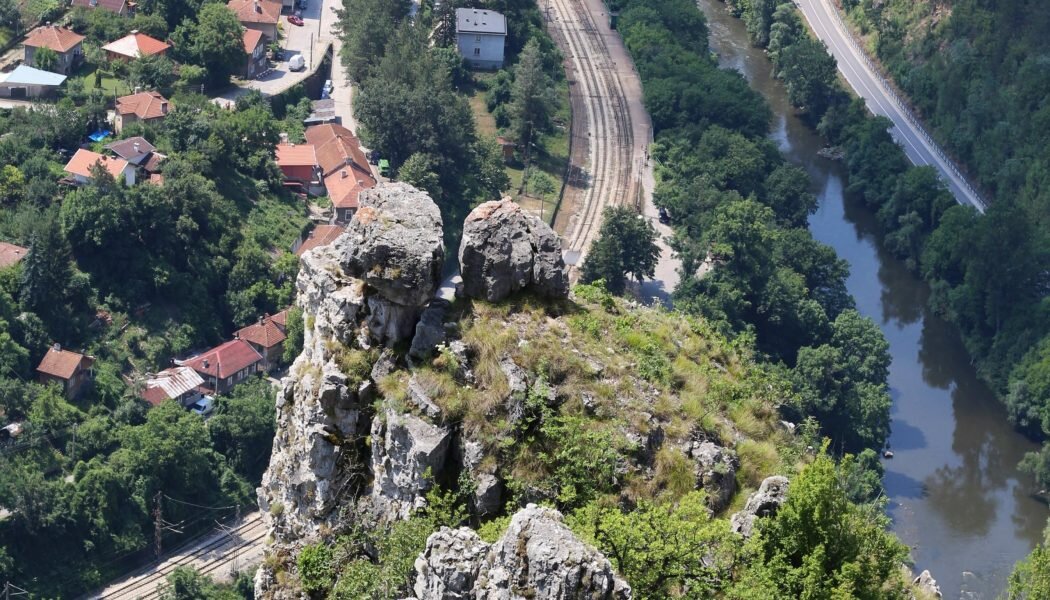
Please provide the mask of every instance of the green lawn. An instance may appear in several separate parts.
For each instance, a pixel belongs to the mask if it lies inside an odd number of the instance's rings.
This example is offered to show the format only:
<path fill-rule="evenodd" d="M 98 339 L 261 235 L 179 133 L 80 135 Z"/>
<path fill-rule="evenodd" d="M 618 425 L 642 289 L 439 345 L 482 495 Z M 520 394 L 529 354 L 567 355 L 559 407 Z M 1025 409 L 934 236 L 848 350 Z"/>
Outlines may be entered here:
<path fill-rule="evenodd" d="M 128 95 L 134 92 L 127 83 L 116 78 L 104 72 L 100 82 L 99 89 L 103 90 L 106 95 L 112 97 Z M 84 84 L 84 91 L 89 92 L 96 89 L 95 69 L 84 65 L 72 76 L 82 80 Z"/>
<path fill-rule="evenodd" d="M 542 194 L 538 194 L 524 185 L 525 154 L 519 149 L 515 154 L 515 159 L 504 164 L 510 181 L 510 188 L 504 192 L 525 208 L 541 216 L 547 223 L 552 223 L 561 189 L 562 182 L 568 162 L 569 132 L 569 115 L 568 84 L 562 80 L 556 87 L 559 106 L 554 116 L 555 127 L 552 132 L 543 135 L 533 147 L 528 160 L 533 168 L 546 175 L 553 183 L 553 191 Z M 491 73 L 475 73 L 475 83 L 472 87 L 469 101 L 475 120 L 479 137 L 493 139 L 506 132 L 497 127 L 494 117 L 487 109 L 485 99 L 486 84 L 496 76 Z"/>

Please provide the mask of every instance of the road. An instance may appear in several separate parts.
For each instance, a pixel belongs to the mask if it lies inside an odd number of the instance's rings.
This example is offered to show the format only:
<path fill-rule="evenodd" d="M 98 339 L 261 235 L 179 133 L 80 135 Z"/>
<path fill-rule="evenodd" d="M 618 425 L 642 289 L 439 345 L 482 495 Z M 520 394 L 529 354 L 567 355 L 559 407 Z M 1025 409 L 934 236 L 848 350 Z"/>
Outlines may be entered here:
<path fill-rule="evenodd" d="M 653 137 L 651 121 L 645 109 L 641 82 L 619 34 L 610 29 L 602 0 L 552 0 L 546 7 L 548 29 L 564 56 L 573 115 L 570 165 L 562 207 L 556 218 L 555 227 L 565 239 L 567 262 L 577 267 L 581 265 L 601 225 L 602 213 L 607 206 L 636 205 L 643 217 L 651 220 L 662 235 L 670 235 L 670 230 L 658 222 L 656 208 L 651 204 L 654 181 L 651 161 L 646 150 Z M 661 237 L 661 258 L 656 281 L 643 286 L 643 295 L 666 302 L 677 280 L 677 261 Z"/>
<path fill-rule="evenodd" d="M 237 524 L 228 530 L 220 530 L 192 542 L 170 554 L 159 564 L 151 564 L 109 585 L 101 591 L 82 596 L 82 600 L 146 600 L 158 598 L 166 577 L 179 566 L 192 566 L 200 572 L 220 581 L 227 580 L 235 573 L 253 568 L 261 562 L 268 532 L 262 518 L 262 513 L 256 511 L 247 515 Z"/>
<path fill-rule="evenodd" d="M 837 62 L 839 69 L 851 87 L 865 100 L 868 107 L 874 114 L 888 117 L 894 124 L 891 133 L 913 164 L 934 166 L 959 203 L 972 205 L 983 214 L 985 207 L 984 202 L 918 123 L 911 118 L 909 110 L 895 100 L 895 95 L 875 70 L 864 53 L 857 46 L 830 0 L 794 0 L 815 33 L 825 43 Z"/>

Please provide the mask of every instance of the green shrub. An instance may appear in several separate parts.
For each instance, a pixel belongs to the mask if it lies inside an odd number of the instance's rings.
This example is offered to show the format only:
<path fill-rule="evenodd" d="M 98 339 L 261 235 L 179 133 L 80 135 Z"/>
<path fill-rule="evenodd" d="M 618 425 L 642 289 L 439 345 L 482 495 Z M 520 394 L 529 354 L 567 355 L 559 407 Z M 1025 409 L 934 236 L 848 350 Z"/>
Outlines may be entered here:
<path fill-rule="evenodd" d="M 304 590 L 312 595 L 329 590 L 334 583 L 335 577 L 332 548 L 320 542 L 303 548 L 297 559 L 297 563 L 300 581 Z"/>

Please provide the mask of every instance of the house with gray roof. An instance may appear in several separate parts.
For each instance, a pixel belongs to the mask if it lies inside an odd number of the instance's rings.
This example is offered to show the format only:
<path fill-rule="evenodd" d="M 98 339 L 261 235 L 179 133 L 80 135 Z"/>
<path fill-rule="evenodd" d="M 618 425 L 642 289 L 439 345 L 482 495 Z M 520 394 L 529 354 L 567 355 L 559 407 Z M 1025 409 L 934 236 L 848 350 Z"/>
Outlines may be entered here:
<path fill-rule="evenodd" d="M 507 30 L 506 18 L 503 14 L 485 9 L 459 8 L 456 13 L 457 48 L 460 54 L 472 67 L 482 69 L 501 69 L 504 61 L 504 53 Z"/>
<path fill-rule="evenodd" d="M 66 80 L 67 76 L 30 67 L 23 64 L 8 73 L 0 74 L 0 97 L 15 98 L 34 98 L 54 92 Z"/>

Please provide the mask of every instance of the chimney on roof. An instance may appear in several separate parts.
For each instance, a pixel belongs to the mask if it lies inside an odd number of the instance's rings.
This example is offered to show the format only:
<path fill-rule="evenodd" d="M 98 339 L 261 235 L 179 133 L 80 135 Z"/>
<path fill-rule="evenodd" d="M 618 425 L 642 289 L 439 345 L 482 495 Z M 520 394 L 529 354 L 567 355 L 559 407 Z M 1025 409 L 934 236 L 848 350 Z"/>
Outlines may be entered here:
<path fill-rule="evenodd" d="M 261 6 L 258 0 L 254 0 L 254 6 L 255 12 L 260 13 L 262 12 Z"/>
<path fill-rule="evenodd" d="M 341 177 L 343 178 L 347 178 L 348 176 L 348 171 L 345 169 L 344 168 L 341 172 Z"/>
<path fill-rule="evenodd" d="M 136 35 L 140 32 L 136 29 L 130 31 L 130 35 Z"/>
<path fill-rule="evenodd" d="M 208 369 L 209 367 L 209 361 L 206 359 L 203 360 L 203 365 L 204 369 Z"/>
<path fill-rule="evenodd" d="M 51 349 L 51 350 L 55 352 L 59 352 L 63 349 L 59 343 L 54 343 Z"/>
<path fill-rule="evenodd" d="M 140 154 L 141 144 L 137 141 L 133 143 L 133 149 L 135 154 Z"/>

